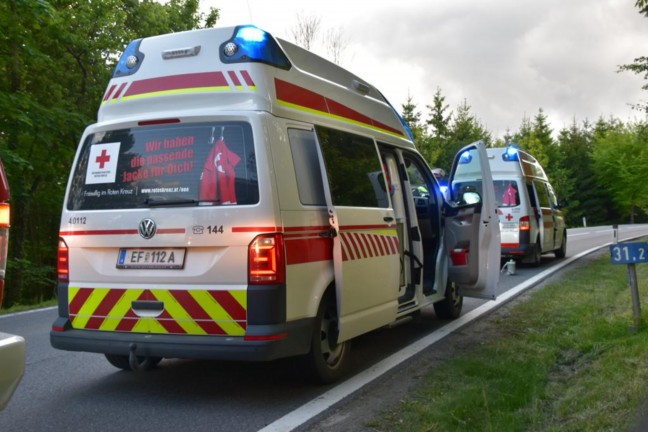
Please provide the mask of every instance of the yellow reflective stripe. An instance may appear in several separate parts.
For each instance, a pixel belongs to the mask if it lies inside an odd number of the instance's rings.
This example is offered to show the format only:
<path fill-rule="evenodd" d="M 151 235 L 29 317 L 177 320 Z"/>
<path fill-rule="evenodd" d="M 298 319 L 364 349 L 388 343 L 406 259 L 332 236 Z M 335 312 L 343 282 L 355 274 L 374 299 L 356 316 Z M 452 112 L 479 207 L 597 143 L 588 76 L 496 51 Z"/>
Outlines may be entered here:
<path fill-rule="evenodd" d="M 133 301 L 140 297 L 144 290 L 140 289 L 127 289 L 124 293 L 108 314 L 108 315 L 98 330 L 114 331 L 130 309 Z"/>
<path fill-rule="evenodd" d="M 132 329 L 131 332 L 146 333 L 148 333 L 149 326 L 148 323 L 149 320 L 145 319 L 139 319 L 138 321 Z"/>
<path fill-rule="evenodd" d="M 89 319 L 93 317 L 96 310 L 101 303 L 108 294 L 110 290 L 105 288 L 95 288 L 92 292 L 86 301 L 80 309 L 78 314 L 76 318 L 73 323 L 76 328 L 85 328 L 89 320 Z"/>
<path fill-rule="evenodd" d="M 147 331 L 150 333 L 166 334 L 169 332 L 154 318 L 146 318 L 141 320 L 141 321 L 145 321 L 148 323 L 149 327 Z"/>
<path fill-rule="evenodd" d="M 241 306 L 247 313 L 247 291 L 243 290 L 233 290 L 228 292 L 230 293 L 230 294 Z"/>
<path fill-rule="evenodd" d="M 180 325 L 187 334 L 195 334 L 204 335 L 206 333 L 194 320 L 188 313 L 167 290 L 156 290 L 152 292 L 158 300 L 164 302 L 165 309 L 178 325 Z"/>
<path fill-rule="evenodd" d="M 245 333 L 244 330 L 229 314 L 207 291 L 191 291 L 190 294 L 212 319 L 214 321 L 220 326 L 227 335 L 241 335 Z"/>

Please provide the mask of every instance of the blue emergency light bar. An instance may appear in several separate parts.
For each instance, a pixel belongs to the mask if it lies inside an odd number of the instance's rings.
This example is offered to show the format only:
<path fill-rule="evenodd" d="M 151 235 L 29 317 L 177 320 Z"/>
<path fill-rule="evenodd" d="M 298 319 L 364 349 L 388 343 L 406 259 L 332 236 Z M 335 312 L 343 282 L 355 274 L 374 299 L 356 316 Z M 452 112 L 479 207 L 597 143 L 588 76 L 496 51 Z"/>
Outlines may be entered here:
<path fill-rule="evenodd" d="M 464 151 L 460 156 L 458 164 L 469 164 L 472 160 L 472 156 L 470 152 L 468 151 Z"/>
<path fill-rule="evenodd" d="M 506 149 L 506 150 L 502 155 L 502 159 L 505 161 L 518 161 L 519 159 L 519 149 L 515 146 L 513 145 L 509 145 Z"/>
<path fill-rule="evenodd" d="M 236 63 L 259 62 L 271 65 L 279 68 L 288 70 L 292 65 L 273 37 L 268 33 L 254 26 L 237 26 L 231 39 L 223 43 L 220 48 L 220 58 L 223 63 Z"/>
<path fill-rule="evenodd" d="M 113 78 L 127 76 L 136 72 L 139 68 L 144 58 L 144 54 L 139 51 L 139 47 L 142 39 L 131 41 L 120 58 L 116 66 L 113 74 Z"/>

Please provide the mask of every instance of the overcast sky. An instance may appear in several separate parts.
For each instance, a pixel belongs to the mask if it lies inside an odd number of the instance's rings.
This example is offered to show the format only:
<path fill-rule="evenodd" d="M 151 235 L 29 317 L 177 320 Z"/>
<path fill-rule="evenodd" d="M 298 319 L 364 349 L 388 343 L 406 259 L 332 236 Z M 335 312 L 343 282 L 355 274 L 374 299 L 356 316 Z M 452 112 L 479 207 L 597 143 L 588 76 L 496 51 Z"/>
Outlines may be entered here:
<path fill-rule="evenodd" d="M 465 99 L 480 122 L 498 139 L 509 129 L 512 133 L 518 130 L 524 116 L 534 117 L 542 107 L 555 132 L 573 123 L 613 116 L 627 122 L 644 117 L 629 105 L 648 100 L 648 92 L 642 91 L 643 77 L 627 72 L 617 73 L 618 65 L 630 63 L 637 57 L 648 54 L 648 19 L 639 14 L 633 0 L 399 0 L 200 0 L 203 7 L 215 6 L 222 12 L 218 27 L 250 23 L 289 41 L 299 15 L 320 17 L 320 37 L 330 29 L 340 29 L 346 42 L 342 65 L 379 89 L 400 112 L 409 94 L 426 120 L 428 112 L 425 105 L 432 104 L 435 91 L 439 88 L 453 111 Z M 326 57 L 326 51 L 321 43 L 313 50 Z"/>

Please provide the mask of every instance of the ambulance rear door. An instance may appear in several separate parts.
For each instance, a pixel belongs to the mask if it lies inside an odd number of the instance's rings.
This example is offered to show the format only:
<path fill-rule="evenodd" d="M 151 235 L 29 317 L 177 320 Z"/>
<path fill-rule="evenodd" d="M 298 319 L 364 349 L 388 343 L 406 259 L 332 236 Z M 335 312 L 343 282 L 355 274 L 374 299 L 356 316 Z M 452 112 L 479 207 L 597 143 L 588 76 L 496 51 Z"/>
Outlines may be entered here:
<path fill-rule="evenodd" d="M 463 296 L 495 299 L 498 293 L 499 270 L 501 247 L 499 221 L 492 177 L 485 145 L 481 140 L 463 148 L 455 157 L 447 194 L 447 200 L 444 206 L 444 234 L 446 251 L 449 255 L 448 273 L 449 279 L 457 284 Z"/>

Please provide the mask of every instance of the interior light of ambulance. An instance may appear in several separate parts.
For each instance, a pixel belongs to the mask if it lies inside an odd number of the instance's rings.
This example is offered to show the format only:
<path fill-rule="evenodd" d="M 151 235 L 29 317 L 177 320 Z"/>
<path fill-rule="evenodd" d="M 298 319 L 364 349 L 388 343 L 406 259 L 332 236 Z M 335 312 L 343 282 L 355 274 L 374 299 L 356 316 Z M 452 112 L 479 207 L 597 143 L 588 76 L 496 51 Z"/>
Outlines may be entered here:
<path fill-rule="evenodd" d="M 260 62 L 284 69 L 290 69 L 291 65 L 288 59 L 279 46 L 274 38 L 264 31 L 254 26 L 240 26 L 235 28 L 234 33 L 232 38 L 221 45 L 220 55 L 222 63 L 235 63 Z"/>
<path fill-rule="evenodd" d="M 529 216 L 521 216 L 519 220 L 519 230 L 522 231 L 529 231 L 530 229 L 530 220 Z"/>
<path fill-rule="evenodd" d="M 139 51 L 139 47 L 142 39 L 137 40 L 133 41 L 127 46 L 115 68 L 113 75 L 113 78 L 127 76 L 135 73 L 139 68 L 144 58 L 144 54 Z"/>
<path fill-rule="evenodd" d="M 249 267 L 248 280 L 249 284 L 255 285 L 264 284 L 276 284 L 285 282 L 285 270 L 284 251 L 283 236 L 280 234 L 258 235 L 249 246 L 248 269 Z"/>
<path fill-rule="evenodd" d="M 68 247 L 64 240 L 61 238 L 59 239 L 58 252 L 57 266 L 58 276 L 58 281 L 66 283 L 69 282 L 69 260 Z"/>
<path fill-rule="evenodd" d="M 502 159 L 505 161 L 518 161 L 519 159 L 518 148 L 517 148 L 513 146 L 508 146 L 505 151 L 502 155 Z"/>

